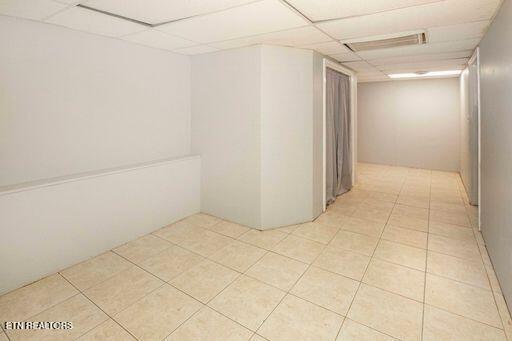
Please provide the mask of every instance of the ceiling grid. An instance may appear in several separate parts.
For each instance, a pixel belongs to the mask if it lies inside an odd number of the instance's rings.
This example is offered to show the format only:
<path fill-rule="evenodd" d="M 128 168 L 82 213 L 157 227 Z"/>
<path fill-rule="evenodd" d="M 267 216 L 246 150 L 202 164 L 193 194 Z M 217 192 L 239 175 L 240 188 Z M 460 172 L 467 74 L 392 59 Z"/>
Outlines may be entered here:
<path fill-rule="evenodd" d="M 389 80 L 388 74 L 400 72 L 459 70 L 464 68 L 472 52 L 484 35 L 503 0 L 370 0 L 362 1 L 338 0 L 200 0 L 0 0 L 0 14 L 40 21 L 94 34 L 106 36 L 138 44 L 188 55 L 200 54 L 258 44 L 270 44 L 315 50 L 334 59 L 355 70 L 361 81 Z M 394 39 L 405 35 L 423 33 L 427 36 L 424 44 L 364 50 L 355 52 L 345 46 L 345 42 L 364 42 L 383 39 Z"/>

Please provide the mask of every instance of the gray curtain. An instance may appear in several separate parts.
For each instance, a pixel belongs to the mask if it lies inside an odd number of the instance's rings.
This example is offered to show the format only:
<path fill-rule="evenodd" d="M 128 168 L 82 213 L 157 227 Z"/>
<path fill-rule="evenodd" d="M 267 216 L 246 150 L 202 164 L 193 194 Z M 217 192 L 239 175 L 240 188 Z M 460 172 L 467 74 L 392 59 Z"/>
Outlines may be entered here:
<path fill-rule="evenodd" d="M 345 75 L 328 68 L 326 71 L 326 199 L 328 204 L 332 203 L 337 197 L 351 189 L 352 185 L 352 173 L 350 137 L 349 133 L 350 121 L 350 78 Z"/>

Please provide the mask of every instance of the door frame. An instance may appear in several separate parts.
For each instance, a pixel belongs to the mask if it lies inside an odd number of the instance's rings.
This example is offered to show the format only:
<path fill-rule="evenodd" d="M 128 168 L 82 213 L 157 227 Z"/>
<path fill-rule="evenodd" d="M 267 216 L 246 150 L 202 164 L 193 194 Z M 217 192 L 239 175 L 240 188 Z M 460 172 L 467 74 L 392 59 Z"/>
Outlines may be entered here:
<path fill-rule="evenodd" d="M 352 183 L 356 182 L 357 150 L 357 76 L 355 72 L 329 59 L 323 58 L 323 100 L 322 104 L 323 108 L 323 147 L 323 204 L 322 209 L 325 213 L 327 203 L 326 202 L 326 72 L 327 68 L 342 73 L 350 78 L 350 111 L 349 113 L 351 121 L 349 129 L 351 139 L 351 150 L 352 156 L 351 160 L 352 166 Z"/>

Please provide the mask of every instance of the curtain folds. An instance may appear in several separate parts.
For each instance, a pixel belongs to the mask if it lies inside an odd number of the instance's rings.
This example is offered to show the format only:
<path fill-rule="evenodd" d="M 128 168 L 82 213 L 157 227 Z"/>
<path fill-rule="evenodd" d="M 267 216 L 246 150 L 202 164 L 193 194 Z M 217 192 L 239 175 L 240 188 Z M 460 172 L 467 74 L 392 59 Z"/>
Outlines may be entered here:
<path fill-rule="evenodd" d="M 326 70 L 326 196 L 327 204 L 331 203 L 340 195 L 348 191 L 352 188 L 352 175 L 350 129 L 350 77 L 328 68 Z"/>

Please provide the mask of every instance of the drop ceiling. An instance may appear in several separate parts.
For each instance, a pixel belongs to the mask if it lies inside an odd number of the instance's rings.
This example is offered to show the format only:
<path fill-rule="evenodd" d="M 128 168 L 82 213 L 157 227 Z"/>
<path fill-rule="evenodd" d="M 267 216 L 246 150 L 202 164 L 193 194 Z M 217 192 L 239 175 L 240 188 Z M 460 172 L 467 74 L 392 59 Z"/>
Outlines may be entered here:
<path fill-rule="evenodd" d="M 193 55 L 258 44 L 271 44 L 315 50 L 336 60 L 358 72 L 361 81 L 389 80 L 388 73 L 462 69 L 489 26 L 500 5 L 502 0 L 282 0 L 0 0 L 0 14 L 40 21 L 73 29 L 186 55 Z M 381 37 L 406 35 L 418 31 L 425 32 L 427 43 L 422 45 L 414 45 L 354 52 L 346 47 L 342 42 L 375 39 Z"/>

